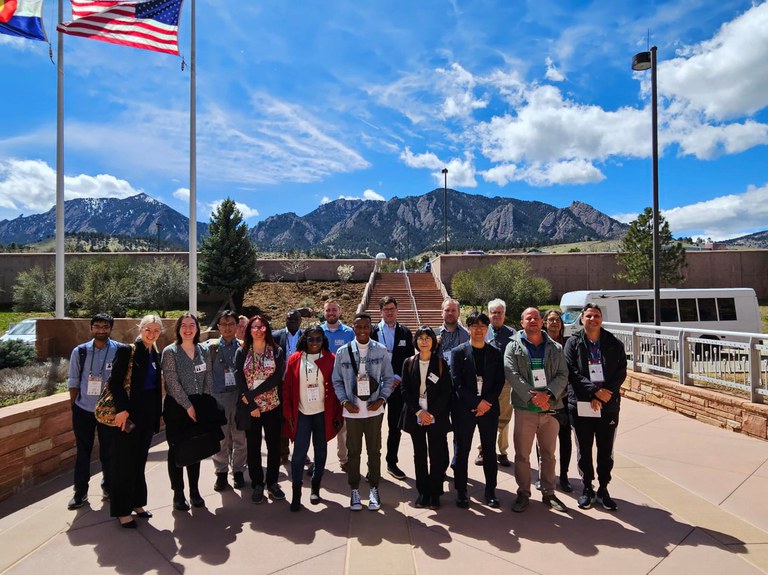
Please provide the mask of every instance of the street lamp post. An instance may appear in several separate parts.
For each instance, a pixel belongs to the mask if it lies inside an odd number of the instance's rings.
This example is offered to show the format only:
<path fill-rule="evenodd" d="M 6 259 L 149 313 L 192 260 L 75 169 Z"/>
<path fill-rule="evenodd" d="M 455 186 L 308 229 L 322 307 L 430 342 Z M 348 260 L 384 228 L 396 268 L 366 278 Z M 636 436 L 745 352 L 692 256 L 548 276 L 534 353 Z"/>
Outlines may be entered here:
<path fill-rule="evenodd" d="M 653 45 L 648 52 L 642 52 L 635 55 L 632 61 L 632 70 L 639 71 L 651 70 L 652 106 L 652 161 L 653 183 L 653 228 L 652 232 L 653 240 L 653 279 L 654 301 L 654 322 L 656 326 L 660 326 L 660 244 L 659 231 L 660 225 L 659 208 L 658 171 L 658 129 L 657 60 L 657 47 Z"/>
<path fill-rule="evenodd" d="M 447 197 L 447 179 L 448 169 L 443 167 L 442 172 L 444 176 L 444 253 L 448 255 L 448 247 L 447 224 L 447 214 L 448 210 Z"/>

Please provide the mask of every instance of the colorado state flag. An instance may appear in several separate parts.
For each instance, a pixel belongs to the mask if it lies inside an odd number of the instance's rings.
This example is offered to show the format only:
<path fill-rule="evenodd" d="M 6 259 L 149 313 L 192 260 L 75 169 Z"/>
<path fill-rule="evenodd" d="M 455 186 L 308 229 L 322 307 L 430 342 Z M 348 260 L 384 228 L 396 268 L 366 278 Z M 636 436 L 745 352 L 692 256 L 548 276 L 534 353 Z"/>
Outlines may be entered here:
<path fill-rule="evenodd" d="M 43 0 L 0 0 L 0 33 L 36 40 L 47 41 L 47 37 L 43 28 L 42 19 L 42 4 Z"/>

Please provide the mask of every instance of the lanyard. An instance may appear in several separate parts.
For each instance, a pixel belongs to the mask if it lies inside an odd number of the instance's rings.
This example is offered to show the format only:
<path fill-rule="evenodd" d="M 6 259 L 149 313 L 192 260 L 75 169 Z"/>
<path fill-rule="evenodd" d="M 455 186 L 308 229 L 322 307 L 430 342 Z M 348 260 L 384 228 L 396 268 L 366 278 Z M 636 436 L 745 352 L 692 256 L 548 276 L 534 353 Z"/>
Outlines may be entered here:
<path fill-rule="evenodd" d="M 308 367 L 309 361 L 308 355 L 306 352 L 302 354 L 303 356 L 303 360 L 305 372 L 305 378 L 309 386 L 309 371 Z M 315 371 L 315 378 L 314 385 L 317 386 L 319 385 L 319 367 L 315 361 L 316 370 Z M 319 355 L 318 360 L 322 357 L 322 351 Z"/>
<path fill-rule="evenodd" d="M 100 374 L 98 374 L 103 376 L 106 366 L 109 349 L 109 339 L 105 346 L 104 350 L 105 354 Z M 89 377 L 93 372 L 93 364 L 95 356 L 97 349 L 94 344 L 92 348 L 91 360 L 89 370 Z"/>

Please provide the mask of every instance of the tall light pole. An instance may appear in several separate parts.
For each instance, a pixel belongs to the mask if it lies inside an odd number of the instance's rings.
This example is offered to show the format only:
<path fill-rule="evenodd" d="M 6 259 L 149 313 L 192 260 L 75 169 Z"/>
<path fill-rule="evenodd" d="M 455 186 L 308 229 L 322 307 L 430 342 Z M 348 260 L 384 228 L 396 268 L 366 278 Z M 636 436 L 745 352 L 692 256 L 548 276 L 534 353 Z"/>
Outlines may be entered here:
<path fill-rule="evenodd" d="M 448 169 L 443 167 L 442 172 L 444 176 L 444 253 L 448 255 L 448 247 L 447 224 L 447 214 L 448 210 L 447 197 L 447 179 Z"/>
<path fill-rule="evenodd" d="M 660 245 L 659 230 L 660 226 L 659 209 L 658 168 L 658 133 L 657 56 L 657 46 L 652 46 L 649 51 L 636 54 L 632 61 L 632 70 L 639 71 L 651 70 L 652 104 L 652 151 L 653 191 L 653 228 L 652 232 L 653 240 L 653 279 L 654 301 L 654 322 L 656 326 L 660 326 Z"/>

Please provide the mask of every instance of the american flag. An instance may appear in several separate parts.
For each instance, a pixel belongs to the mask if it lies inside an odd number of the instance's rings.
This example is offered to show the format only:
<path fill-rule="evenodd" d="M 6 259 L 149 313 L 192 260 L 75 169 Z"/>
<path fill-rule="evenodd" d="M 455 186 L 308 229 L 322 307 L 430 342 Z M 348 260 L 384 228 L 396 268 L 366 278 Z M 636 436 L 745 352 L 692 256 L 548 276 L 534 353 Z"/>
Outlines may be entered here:
<path fill-rule="evenodd" d="M 61 24 L 56 29 L 64 33 L 127 46 L 173 54 L 178 54 L 178 29 L 182 0 L 117 1 L 99 0 L 72 0 L 73 21 Z"/>

